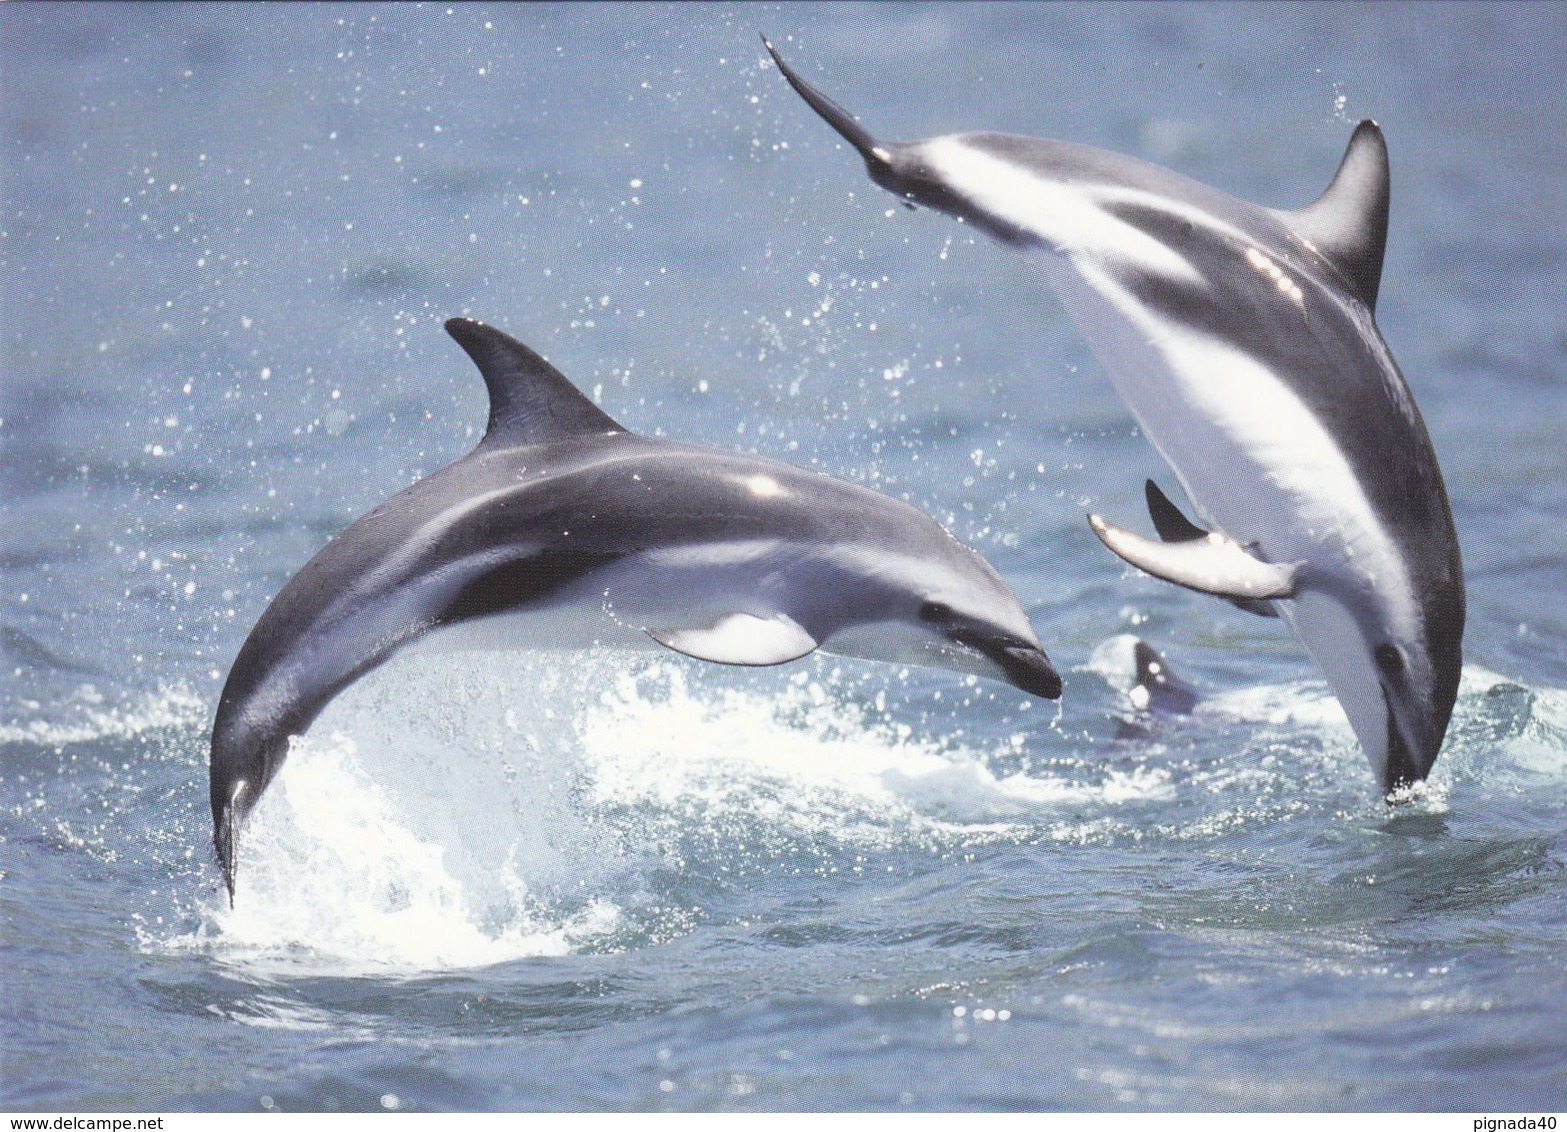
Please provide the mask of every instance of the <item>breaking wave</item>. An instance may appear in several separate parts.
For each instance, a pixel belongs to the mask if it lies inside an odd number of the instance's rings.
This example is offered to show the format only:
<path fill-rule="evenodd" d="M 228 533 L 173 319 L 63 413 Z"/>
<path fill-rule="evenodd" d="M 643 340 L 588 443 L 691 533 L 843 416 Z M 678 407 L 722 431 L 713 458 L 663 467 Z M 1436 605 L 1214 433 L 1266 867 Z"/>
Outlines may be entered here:
<path fill-rule="evenodd" d="M 28 742 L 44 746 L 61 746 L 112 738 L 130 738 L 150 731 L 194 726 L 204 718 L 209 705 L 187 685 L 180 683 L 135 696 L 129 703 L 114 705 L 93 684 L 81 684 L 63 700 L 46 706 L 36 700 L 21 700 L 12 708 L 12 720 L 0 724 L 0 745 Z"/>

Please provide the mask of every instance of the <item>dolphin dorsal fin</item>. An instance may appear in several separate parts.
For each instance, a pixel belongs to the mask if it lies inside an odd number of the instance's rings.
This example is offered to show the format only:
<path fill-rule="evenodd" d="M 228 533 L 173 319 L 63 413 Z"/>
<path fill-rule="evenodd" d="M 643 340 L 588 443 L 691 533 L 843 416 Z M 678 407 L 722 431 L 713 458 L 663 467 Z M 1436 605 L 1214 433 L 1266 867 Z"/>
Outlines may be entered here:
<path fill-rule="evenodd" d="M 1370 311 L 1375 309 L 1384 257 L 1390 202 L 1390 180 L 1387 147 L 1379 126 L 1369 118 L 1357 125 L 1333 181 L 1315 202 L 1297 211 L 1276 213 L 1286 225 L 1316 250 L 1341 274 Z"/>
<path fill-rule="evenodd" d="M 475 362 L 489 390 L 490 412 L 484 442 L 498 442 L 508 445 L 535 444 L 570 437 L 627 431 L 584 396 L 569 380 L 534 351 L 498 329 L 472 319 L 451 318 L 444 327 Z"/>

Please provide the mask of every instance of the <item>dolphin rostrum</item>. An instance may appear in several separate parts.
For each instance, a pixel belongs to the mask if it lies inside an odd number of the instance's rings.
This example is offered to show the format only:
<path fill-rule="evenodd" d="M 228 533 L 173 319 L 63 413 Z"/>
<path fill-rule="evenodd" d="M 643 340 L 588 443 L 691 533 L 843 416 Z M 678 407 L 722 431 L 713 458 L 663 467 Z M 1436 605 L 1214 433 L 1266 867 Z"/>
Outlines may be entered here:
<path fill-rule="evenodd" d="M 1265 209 L 1135 158 L 1071 143 L 992 133 L 966 133 L 907 143 L 881 142 L 788 67 L 768 43 L 768 50 L 793 89 L 862 155 L 872 180 L 906 202 L 950 213 L 1016 250 L 1047 276 L 1142 430 L 1165 458 L 1207 529 L 1195 525 L 1151 484 L 1148 501 L 1162 541 L 1149 540 L 1091 515 L 1092 528 L 1116 555 L 1155 576 L 1284 618 L 1326 675 L 1382 785 L 1388 792 L 1427 776 L 1444 737 L 1459 683 L 1465 602 L 1460 553 L 1444 483 L 1421 414 L 1374 320 L 1390 208 L 1386 144 L 1375 122 L 1359 123 L 1333 182 L 1317 201 L 1295 212 Z"/>
<path fill-rule="evenodd" d="M 851 483 L 767 459 L 635 435 L 616 423 L 537 354 L 497 329 L 469 319 L 451 319 L 445 327 L 476 363 L 489 389 L 488 431 L 472 452 L 391 497 L 334 538 L 289 581 L 264 612 L 237 655 L 220 698 L 212 738 L 210 785 L 216 847 L 232 899 L 238 829 L 286 757 L 290 735 L 302 734 L 337 692 L 418 639 L 455 638 L 458 647 L 637 645 L 652 641 L 695 658 L 737 665 L 774 665 L 801 657 L 819 647 L 841 654 L 942 668 L 1003 680 L 1033 695 L 1056 699 L 1062 685 L 1013 593 L 986 561 L 914 507 Z"/>

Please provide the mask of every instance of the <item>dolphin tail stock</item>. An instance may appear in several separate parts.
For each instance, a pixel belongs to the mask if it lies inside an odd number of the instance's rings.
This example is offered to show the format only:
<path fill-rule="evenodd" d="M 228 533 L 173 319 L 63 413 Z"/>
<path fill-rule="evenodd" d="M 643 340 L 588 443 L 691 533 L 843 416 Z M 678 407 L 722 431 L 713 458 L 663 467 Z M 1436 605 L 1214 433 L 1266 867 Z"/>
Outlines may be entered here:
<path fill-rule="evenodd" d="M 761 40 L 781 73 L 800 97 L 862 156 L 873 179 L 880 182 L 880 174 L 890 173 L 891 152 L 862 126 L 843 107 L 799 76 L 785 61 L 764 35 Z"/>

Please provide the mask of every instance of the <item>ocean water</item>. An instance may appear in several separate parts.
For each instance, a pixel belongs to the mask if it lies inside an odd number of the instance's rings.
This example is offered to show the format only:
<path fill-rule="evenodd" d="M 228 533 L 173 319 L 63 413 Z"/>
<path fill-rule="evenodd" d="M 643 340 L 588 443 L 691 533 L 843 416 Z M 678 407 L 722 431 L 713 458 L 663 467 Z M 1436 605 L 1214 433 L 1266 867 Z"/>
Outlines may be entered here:
<path fill-rule="evenodd" d="M 13 1110 L 714 1109 L 1557 1109 L 1567 1107 L 1567 76 L 1567 7 L 1517 6 L 72 6 L 0 5 L 0 313 L 4 506 L 0 723 L 0 1108 Z M 1378 318 L 1425 413 L 1452 497 L 1469 583 L 1466 669 L 1447 745 L 1426 788 L 1389 810 L 1324 680 L 1281 627 L 1123 569 L 1090 535 L 1085 510 L 1139 523 L 1144 477 L 1172 484 L 1041 281 L 1010 254 L 943 216 L 897 208 L 763 59 L 761 32 L 879 134 L 910 138 L 983 127 L 1073 139 L 1151 158 L 1252 200 L 1291 208 L 1321 191 L 1357 119 L 1379 119 L 1394 156 L 1393 220 Z M 440 322 L 459 313 L 498 323 L 542 351 L 628 427 L 814 466 L 915 502 L 988 557 L 1021 597 L 1068 686 L 1059 707 L 984 681 L 817 656 L 776 670 L 740 672 L 669 655 L 550 652 L 403 657 L 347 691 L 296 746 L 245 835 L 238 902 L 229 908 L 211 850 L 205 767 L 211 714 L 228 665 L 269 598 L 335 532 L 387 495 L 466 450 L 484 422 L 483 386 Z M 1202 696 L 1190 717 L 1143 717 L 1126 697 L 1125 634 L 1146 638 Z"/>

